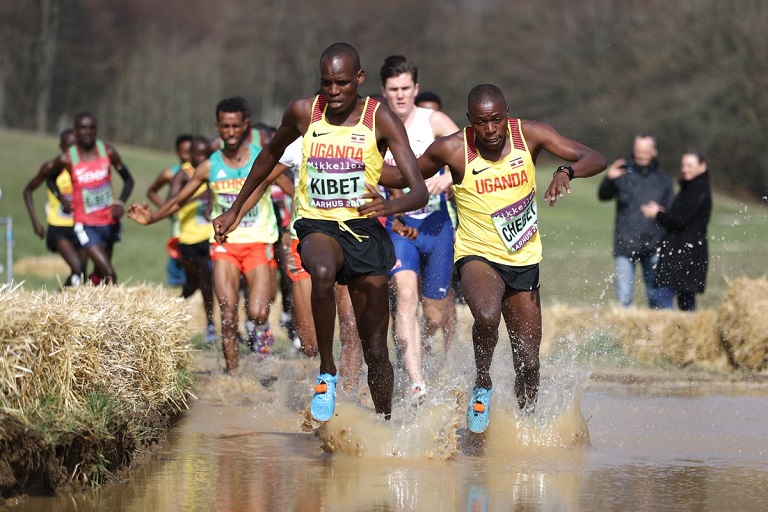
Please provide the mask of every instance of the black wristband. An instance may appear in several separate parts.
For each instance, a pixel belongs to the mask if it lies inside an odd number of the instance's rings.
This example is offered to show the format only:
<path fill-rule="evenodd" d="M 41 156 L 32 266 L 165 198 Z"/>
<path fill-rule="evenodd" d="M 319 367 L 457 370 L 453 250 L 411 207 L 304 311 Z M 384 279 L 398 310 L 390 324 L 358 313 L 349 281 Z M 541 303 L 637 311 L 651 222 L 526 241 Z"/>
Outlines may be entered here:
<path fill-rule="evenodd" d="M 570 165 L 560 165 L 553 174 L 553 178 L 558 172 L 568 173 L 567 174 L 569 181 L 573 179 L 574 177 L 574 171 Z"/>

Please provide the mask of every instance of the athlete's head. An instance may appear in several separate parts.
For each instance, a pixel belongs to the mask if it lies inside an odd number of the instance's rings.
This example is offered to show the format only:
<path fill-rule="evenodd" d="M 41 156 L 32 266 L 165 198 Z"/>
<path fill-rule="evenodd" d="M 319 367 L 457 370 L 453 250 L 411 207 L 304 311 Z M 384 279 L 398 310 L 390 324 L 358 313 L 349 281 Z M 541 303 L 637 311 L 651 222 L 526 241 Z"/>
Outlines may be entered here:
<path fill-rule="evenodd" d="M 210 157 L 210 141 L 206 138 L 199 135 L 191 137 L 191 164 L 195 167 L 197 167 Z"/>
<path fill-rule="evenodd" d="M 216 105 L 216 127 L 226 149 L 236 149 L 248 136 L 250 131 L 250 109 L 247 101 L 241 97 L 235 97 L 222 100 Z"/>
<path fill-rule="evenodd" d="M 379 71 L 382 82 L 382 94 L 387 98 L 389 107 L 403 120 L 408 116 L 415 106 L 415 98 L 418 93 L 418 68 L 403 55 L 394 55 L 386 58 L 384 64 Z"/>
<path fill-rule="evenodd" d="M 84 148 L 89 149 L 95 145 L 96 141 L 97 124 L 95 116 L 87 112 L 82 112 L 75 117 L 75 128 L 77 143 Z"/>
<path fill-rule="evenodd" d="M 420 107 L 427 108 L 438 111 L 442 110 L 442 102 L 441 97 L 437 94 L 433 92 L 429 91 L 425 91 L 418 94 L 415 98 L 415 104 Z"/>
<path fill-rule="evenodd" d="M 60 132 L 60 142 L 59 146 L 62 152 L 66 151 L 69 147 L 77 143 L 76 131 L 72 128 L 68 128 Z"/>
<path fill-rule="evenodd" d="M 191 149 L 192 135 L 188 134 L 181 134 L 176 137 L 175 143 L 175 150 L 177 155 L 182 163 L 190 162 L 191 158 Z"/>
<path fill-rule="evenodd" d="M 354 108 L 356 104 L 358 87 L 364 82 L 365 75 L 360 65 L 359 53 L 351 45 L 344 43 L 334 43 L 323 52 L 320 61 L 320 84 L 322 93 L 326 98 L 329 110 L 336 114 L 342 114 Z"/>
<path fill-rule="evenodd" d="M 496 150 L 502 148 L 506 142 L 508 122 L 508 108 L 503 94 L 499 88 L 490 84 L 482 84 L 473 88 L 468 95 L 468 110 L 467 117 L 476 135 L 476 141 L 491 150 Z"/>

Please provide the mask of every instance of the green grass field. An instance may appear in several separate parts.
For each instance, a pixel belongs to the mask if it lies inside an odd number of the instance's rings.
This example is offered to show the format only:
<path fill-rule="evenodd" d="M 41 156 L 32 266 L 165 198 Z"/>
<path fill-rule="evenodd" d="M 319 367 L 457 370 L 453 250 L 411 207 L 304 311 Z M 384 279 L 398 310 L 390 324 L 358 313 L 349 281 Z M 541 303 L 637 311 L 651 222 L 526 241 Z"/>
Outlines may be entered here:
<path fill-rule="evenodd" d="M 616 299 L 611 281 L 612 265 L 612 231 L 615 205 L 610 202 L 602 203 L 597 200 L 599 177 L 574 181 L 572 194 L 558 201 L 554 208 L 541 203 L 539 215 L 544 251 L 542 266 L 542 299 L 545 305 L 556 303 L 579 305 L 612 304 Z M 709 232 L 710 244 L 710 268 L 707 291 L 699 300 L 701 307 L 716 307 L 729 280 L 738 277 L 765 277 L 765 241 L 768 237 L 768 207 L 754 203 L 747 203 L 716 194 L 714 210 Z M 49 254 L 43 242 L 34 235 L 23 203 L 22 189 L 44 161 L 56 155 L 57 139 L 26 133 L 0 130 L 0 156 L 4 169 L 1 186 L 3 194 L 0 204 L 0 216 L 12 216 L 14 225 L 14 260 Z M 144 228 L 125 218 L 123 240 L 115 248 L 115 264 L 120 282 L 164 282 L 166 257 L 164 247 L 170 224 L 163 223 Z M 146 189 L 159 171 L 175 163 L 175 157 L 170 150 L 166 153 L 114 144 L 137 182 L 131 201 L 146 201 Z M 15 281 L 25 281 L 25 287 L 58 287 L 57 278 L 42 278 L 35 275 L 15 274 Z M 538 179 L 540 189 L 548 184 L 555 164 L 540 162 Z M 42 187 L 34 194 L 38 215 L 43 219 L 44 191 Z M 636 304 L 644 304 L 644 290 L 639 278 L 635 293 Z"/>

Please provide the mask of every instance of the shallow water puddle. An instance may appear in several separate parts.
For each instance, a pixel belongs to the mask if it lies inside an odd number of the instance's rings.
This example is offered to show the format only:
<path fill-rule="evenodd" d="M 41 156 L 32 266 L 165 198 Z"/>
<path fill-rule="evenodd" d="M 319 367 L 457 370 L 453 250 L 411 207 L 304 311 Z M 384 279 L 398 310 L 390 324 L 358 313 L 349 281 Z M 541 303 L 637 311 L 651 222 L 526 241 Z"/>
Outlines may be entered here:
<path fill-rule="evenodd" d="M 483 437 L 466 434 L 464 415 L 469 377 L 449 371 L 434 372 L 429 400 L 416 409 L 404 399 L 396 400 L 391 423 L 374 417 L 365 389 L 352 397 L 340 397 L 336 416 L 316 432 L 304 432 L 315 362 L 246 360 L 239 377 L 227 377 L 212 371 L 169 439 L 149 462 L 132 471 L 129 481 L 91 492 L 55 498 L 29 498 L 15 510 L 101 511 L 106 510 L 294 511 L 441 510 L 490 511 L 516 509 L 541 510 L 759 510 L 768 502 L 768 394 L 763 391 L 747 394 L 651 392 L 641 386 L 590 386 L 587 374 L 576 371 L 544 376 L 538 410 L 532 417 L 522 417 L 512 404 L 510 375 L 493 375 L 498 392 L 492 401 L 491 426 Z"/>

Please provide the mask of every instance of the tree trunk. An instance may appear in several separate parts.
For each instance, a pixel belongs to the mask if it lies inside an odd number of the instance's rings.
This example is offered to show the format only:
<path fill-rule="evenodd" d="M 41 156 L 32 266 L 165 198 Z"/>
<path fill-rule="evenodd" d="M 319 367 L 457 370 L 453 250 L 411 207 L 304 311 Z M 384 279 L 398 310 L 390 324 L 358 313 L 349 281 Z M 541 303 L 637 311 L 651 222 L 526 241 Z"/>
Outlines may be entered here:
<path fill-rule="evenodd" d="M 38 48 L 39 54 L 37 81 L 38 86 L 36 108 L 36 129 L 38 133 L 45 133 L 48 126 L 48 118 L 53 82 L 53 69 L 56 55 L 58 31 L 60 20 L 60 2 L 56 0 L 41 0 L 40 32 Z"/>

